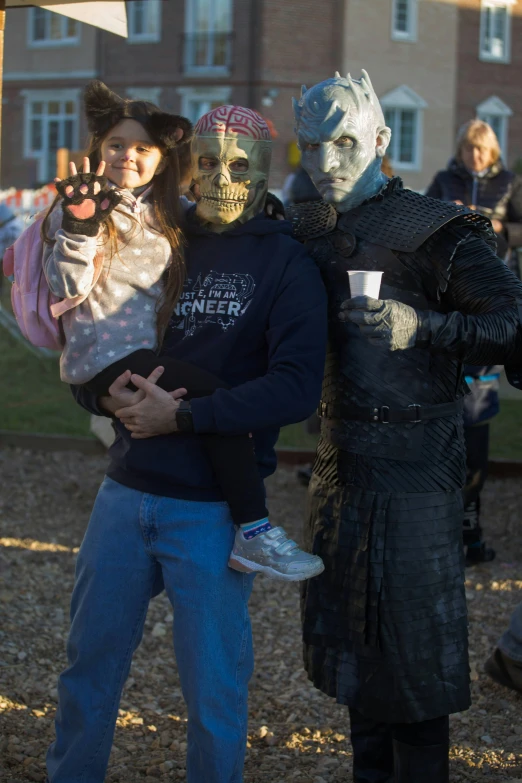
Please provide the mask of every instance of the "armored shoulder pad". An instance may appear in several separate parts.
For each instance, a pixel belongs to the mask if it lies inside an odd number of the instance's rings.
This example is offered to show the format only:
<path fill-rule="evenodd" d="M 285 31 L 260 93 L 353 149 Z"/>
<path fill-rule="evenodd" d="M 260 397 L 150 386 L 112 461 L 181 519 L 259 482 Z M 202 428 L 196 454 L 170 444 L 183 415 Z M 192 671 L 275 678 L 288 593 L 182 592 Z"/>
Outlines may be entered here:
<path fill-rule="evenodd" d="M 286 209 L 286 219 L 292 223 L 293 231 L 293 236 L 298 240 L 303 242 L 307 240 L 317 238 L 334 230 L 336 226 L 338 215 L 333 206 L 321 200 L 314 200 L 316 201 L 305 202 L 293 205 Z"/>
<path fill-rule="evenodd" d="M 458 220 L 483 231 L 487 220 L 464 206 L 427 197 L 413 191 L 397 188 L 388 195 L 343 214 L 339 221 L 339 228 L 353 234 L 357 237 L 394 250 L 404 252 L 414 252 L 431 236 L 448 223 Z"/>

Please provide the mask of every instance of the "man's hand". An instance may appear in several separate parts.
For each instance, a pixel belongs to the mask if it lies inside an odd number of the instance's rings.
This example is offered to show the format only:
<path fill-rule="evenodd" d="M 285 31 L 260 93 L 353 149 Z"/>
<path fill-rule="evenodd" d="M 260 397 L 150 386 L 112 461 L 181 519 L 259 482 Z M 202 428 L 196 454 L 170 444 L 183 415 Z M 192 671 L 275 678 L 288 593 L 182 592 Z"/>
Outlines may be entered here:
<path fill-rule="evenodd" d="M 348 321 L 359 326 L 361 333 L 373 344 L 387 348 L 392 351 L 397 350 L 404 350 L 415 346 L 418 326 L 418 318 L 417 313 L 412 307 L 393 300 L 378 300 L 364 296 L 359 296 L 342 302 L 339 318 L 342 321 Z"/>
<path fill-rule="evenodd" d="M 146 379 L 141 376 L 133 374 L 130 378 L 131 382 L 138 388 L 138 392 L 144 396 L 135 404 L 128 405 L 116 410 L 115 414 L 131 433 L 131 438 L 142 439 L 164 434 L 169 434 L 177 431 L 176 414 L 181 399 L 188 391 L 182 388 L 169 392 L 157 387 L 150 377 Z"/>
<path fill-rule="evenodd" d="M 504 228 L 502 223 L 500 220 L 496 219 L 492 219 L 491 221 L 493 229 L 497 234 L 499 234 L 503 233 Z"/>
<path fill-rule="evenodd" d="M 115 416 L 116 411 L 131 406 L 135 405 L 140 402 L 145 398 L 145 392 L 140 389 L 133 391 L 126 387 L 131 378 L 131 371 L 126 371 L 118 377 L 108 389 L 109 396 L 104 396 L 99 399 L 99 403 L 100 407 Z M 147 380 L 150 384 L 156 384 L 164 371 L 164 368 L 160 366 L 152 371 Z"/>

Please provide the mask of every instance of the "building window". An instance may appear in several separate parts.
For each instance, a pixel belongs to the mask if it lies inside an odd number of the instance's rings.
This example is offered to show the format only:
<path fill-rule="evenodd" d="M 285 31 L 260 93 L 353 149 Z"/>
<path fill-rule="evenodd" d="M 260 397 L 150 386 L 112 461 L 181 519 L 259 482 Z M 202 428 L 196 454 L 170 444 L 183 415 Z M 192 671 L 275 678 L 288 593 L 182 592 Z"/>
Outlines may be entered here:
<path fill-rule="evenodd" d="M 423 112 L 427 105 L 425 101 L 407 86 L 404 85 L 391 91 L 380 99 L 384 111 L 386 124 L 392 131 L 391 143 L 388 149 L 388 154 L 395 169 L 421 170 L 423 118 Z"/>
<path fill-rule="evenodd" d="M 28 17 L 29 23 L 29 33 L 28 40 L 29 46 L 35 48 L 39 47 L 68 46 L 79 44 L 80 38 L 80 22 L 57 13 L 41 8 L 30 8 Z"/>
<path fill-rule="evenodd" d="M 494 131 L 499 141 L 503 159 L 507 160 L 507 150 L 509 123 L 509 118 L 513 115 L 513 111 L 506 103 L 496 96 L 492 96 L 480 104 L 476 108 L 477 117 L 490 125 Z"/>
<path fill-rule="evenodd" d="M 51 182 L 56 175 L 57 167 L 56 153 L 58 149 L 65 147 L 71 150 L 78 150 L 78 90 L 67 90 L 41 91 L 24 91 L 25 105 L 25 138 L 24 149 L 25 157 L 38 159 L 37 178 L 40 183 Z"/>
<path fill-rule="evenodd" d="M 181 114 L 189 119 L 195 124 L 200 117 L 213 109 L 230 102 L 232 91 L 230 87 L 203 88 L 183 88 L 178 88 L 178 92 L 181 96 Z"/>
<path fill-rule="evenodd" d="M 186 0 L 185 10 L 186 14 L 186 27 L 184 57 L 185 72 L 199 74 L 203 72 L 209 72 L 217 75 L 229 72 L 231 61 L 232 19 L 232 0 Z"/>
<path fill-rule="evenodd" d="M 162 88 L 160 87 L 149 87 L 145 86 L 143 87 L 130 87 L 126 89 L 126 96 L 132 100 L 140 100 L 149 102 L 159 106 L 160 104 L 160 99 Z"/>
<path fill-rule="evenodd" d="M 512 3 L 508 0 L 501 2 L 497 0 L 482 0 L 480 35 L 480 59 L 490 61 L 507 63 L 510 59 L 511 49 L 511 7 Z"/>
<path fill-rule="evenodd" d="M 128 29 L 128 43 L 142 43 L 157 42 L 161 40 L 161 0 L 128 0 L 127 5 Z"/>
<path fill-rule="evenodd" d="M 417 41 L 417 4 L 418 0 L 392 0 L 392 39 L 400 41 Z"/>

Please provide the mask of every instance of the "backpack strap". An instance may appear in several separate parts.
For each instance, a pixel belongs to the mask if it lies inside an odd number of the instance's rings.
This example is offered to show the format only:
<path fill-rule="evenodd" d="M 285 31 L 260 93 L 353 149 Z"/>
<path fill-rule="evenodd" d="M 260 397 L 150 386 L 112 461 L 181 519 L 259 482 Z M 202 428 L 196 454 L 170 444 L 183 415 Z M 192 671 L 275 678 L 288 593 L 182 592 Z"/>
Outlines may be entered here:
<path fill-rule="evenodd" d="M 93 279 L 88 291 L 84 294 L 76 297 L 64 299 L 50 306 L 51 313 L 54 318 L 59 318 L 66 312 L 76 307 L 86 300 L 92 290 L 96 284 L 101 274 L 103 268 L 104 254 L 102 250 L 96 253 L 94 260 L 94 272 Z"/>

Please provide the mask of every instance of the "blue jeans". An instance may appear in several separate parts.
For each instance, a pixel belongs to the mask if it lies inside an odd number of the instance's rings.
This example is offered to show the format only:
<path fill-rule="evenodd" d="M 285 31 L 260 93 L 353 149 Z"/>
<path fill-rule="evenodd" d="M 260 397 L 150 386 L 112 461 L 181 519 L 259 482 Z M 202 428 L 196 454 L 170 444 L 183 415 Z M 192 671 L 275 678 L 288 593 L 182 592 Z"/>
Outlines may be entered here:
<path fill-rule="evenodd" d="M 160 567 L 173 612 L 173 639 L 182 690 L 188 709 L 187 783 L 241 783 L 246 744 L 248 685 L 253 669 L 253 652 L 248 604 L 254 577 L 231 570 L 227 564 L 235 533 L 226 503 L 198 503 L 150 495 L 123 486 L 107 478 L 101 486 L 78 557 L 71 609 L 71 626 L 67 649 L 69 666 L 59 678 L 56 739 L 48 751 L 47 764 L 50 783 L 103 783 L 110 753 L 122 689 L 129 672 L 132 656 L 141 640 L 149 602 Z"/>

